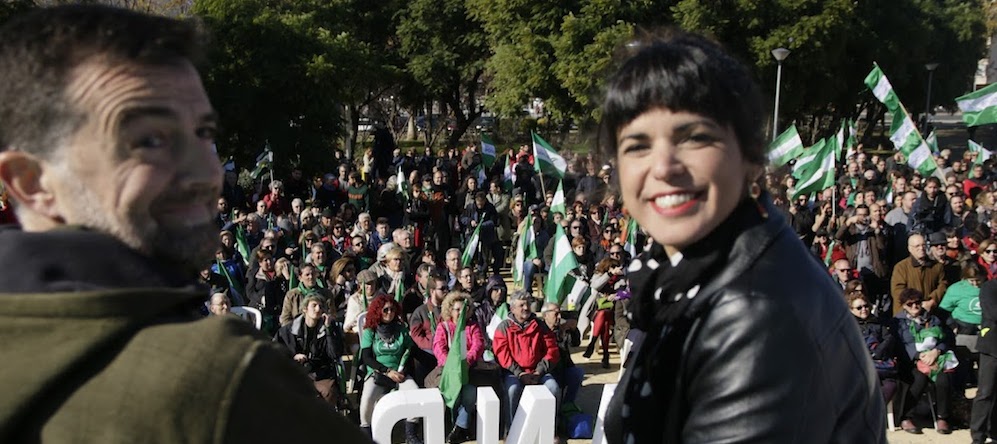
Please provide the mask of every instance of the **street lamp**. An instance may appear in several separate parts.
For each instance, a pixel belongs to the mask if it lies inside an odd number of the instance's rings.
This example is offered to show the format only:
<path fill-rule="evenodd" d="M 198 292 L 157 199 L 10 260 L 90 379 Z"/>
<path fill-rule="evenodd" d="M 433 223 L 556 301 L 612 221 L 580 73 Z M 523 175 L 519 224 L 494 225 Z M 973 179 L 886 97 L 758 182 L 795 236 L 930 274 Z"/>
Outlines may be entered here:
<path fill-rule="evenodd" d="M 924 132 L 927 133 L 928 131 L 928 124 L 930 116 L 930 107 L 931 91 L 933 75 L 933 71 L 939 66 L 939 63 L 928 63 L 924 65 L 928 73 L 927 87 L 926 98 L 926 105 L 924 121 Z"/>
<path fill-rule="evenodd" d="M 778 134 L 778 119 L 781 82 L 782 62 L 788 57 L 791 51 L 785 48 L 778 48 L 771 51 L 772 55 L 777 61 L 778 66 L 777 69 L 777 78 L 774 111 L 772 137 L 773 141 L 775 140 Z"/>

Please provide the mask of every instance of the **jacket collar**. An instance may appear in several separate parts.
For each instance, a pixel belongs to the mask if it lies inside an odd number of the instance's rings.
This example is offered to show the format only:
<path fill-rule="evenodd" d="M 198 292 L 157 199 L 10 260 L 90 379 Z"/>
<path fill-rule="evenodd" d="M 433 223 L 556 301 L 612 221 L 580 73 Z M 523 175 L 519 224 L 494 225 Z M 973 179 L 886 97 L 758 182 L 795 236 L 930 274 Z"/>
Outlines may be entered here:
<path fill-rule="evenodd" d="M 292 321 L 291 330 L 291 334 L 296 337 L 301 336 L 303 330 L 306 326 L 304 322 L 304 314 L 300 314 Z M 326 335 L 327 331 L 325 324 L 319 324 L 319 328 L 318 333 L 316 339 L 322 338 Z"/>
<path fill-rule="evenodd" d="M 1 293 L 48 293 L 133 288 L 167 288 L 197 291 L 194 278 L 181 271 L 176 266 L 142 254 L 109 235 L 79 227 L 65 227 L 43 232 L 25 232 L 16 227 L 0 228 L 0 282 L 4 282 Z"/>

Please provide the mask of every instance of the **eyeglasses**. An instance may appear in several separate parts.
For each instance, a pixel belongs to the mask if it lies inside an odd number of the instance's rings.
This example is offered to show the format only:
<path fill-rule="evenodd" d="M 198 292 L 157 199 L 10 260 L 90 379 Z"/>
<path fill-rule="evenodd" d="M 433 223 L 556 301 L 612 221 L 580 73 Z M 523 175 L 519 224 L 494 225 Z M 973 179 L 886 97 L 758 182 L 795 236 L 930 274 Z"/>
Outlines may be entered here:
<path fill-rule="evenodd" d="M 336 226 L 334 226 L 333 229 L 342 229 L 345 227 L 338 225 Z"/>
<path fill-rule="evenodd" d="M 621 253 L 621 251 L 612 251 L 608 253 L 610 254 L 608 255 L 620 255 Z"/>
<path fill-rule="evenodd" d="M 923 301 L 919 301 L 921 300 L 917 301 L 910 301 L 904 304 L 904 306 L 909 307 L 916 307 L 921 305 Z"/>
<path fill-rule="evenodd" d="M 853 270 L 850 268 L 840 268 L 836 270 L 839 272 L 850 272 Z"/>
<path fill-rule="evenodd" d="M 393 313 L 395 312 L 395 308 L 391 306 L 387 306 L 382 309 L 382 313 L 384 314 Z"/>
<path fill-rule="evenodd" d="M 571 226 L 570 228 L 574 230 L 580 230 L 581 228 L 581 226 Z"/>
<path fill-rule="evenodd" d="M 604 230 L 603 233 L 614 233 L 615 231 L 614 229 L 608 228 Z"/>
<path fill-rule="evenodd" d="M 867 304 L 860 304 L 862 305 L 854 306 L 851 308 L 854 310 L 860 311 L 863 310 L 867 310 L 869 309 L 869 305 Z"/>

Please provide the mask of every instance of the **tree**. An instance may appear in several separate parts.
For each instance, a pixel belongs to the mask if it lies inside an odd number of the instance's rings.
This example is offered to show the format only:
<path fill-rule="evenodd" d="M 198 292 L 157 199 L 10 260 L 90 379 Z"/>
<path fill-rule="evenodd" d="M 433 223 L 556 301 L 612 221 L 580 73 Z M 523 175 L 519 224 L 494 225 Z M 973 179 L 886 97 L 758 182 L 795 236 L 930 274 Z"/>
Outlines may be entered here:
<path fill-rule="evenodd" d="M 478 103 L 478 96 L 488 54 L 488 48 L 483 29 L 477 21 L 470 17 L 464 0 L 413 0 L 408 2 L 401 13 L 397 31 L 400 44 L 400 52 L 408 72 L 429 97 L 444 103 L 454 118 L 454 127 L 445 143 L 448 148 L 456 147 L 460 139 L 482 111 Z"/>

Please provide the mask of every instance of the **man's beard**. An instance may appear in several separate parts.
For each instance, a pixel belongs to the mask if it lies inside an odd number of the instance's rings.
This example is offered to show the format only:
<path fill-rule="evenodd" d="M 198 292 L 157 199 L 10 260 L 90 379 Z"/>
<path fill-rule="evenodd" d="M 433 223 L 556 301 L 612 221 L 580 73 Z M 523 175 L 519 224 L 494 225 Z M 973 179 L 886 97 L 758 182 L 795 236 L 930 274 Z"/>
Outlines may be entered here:
<path fill-rule="evenodd" d="M 110 235 L 132 248 L 154 259 L 165 261 L 174 264 L 184 271 L 195 272 L 205 267 L 213 257 L 218 242 L 216 226 L 209 220 L 202 224 L 187 226 L 163 226 L 150 215 L 143 217 L 130 212 L 123 220 L 116 219 L 113 214 L 102 207 L 96 194 L 89 188 L 73 173 L 67 171 L 65 177 L 77 192 L 75 199 L 69 199 L 66 204 L 70 217 L 66 218 L 71 223 Z M 151 208 L 158 206 L 153 204 Z"/>

